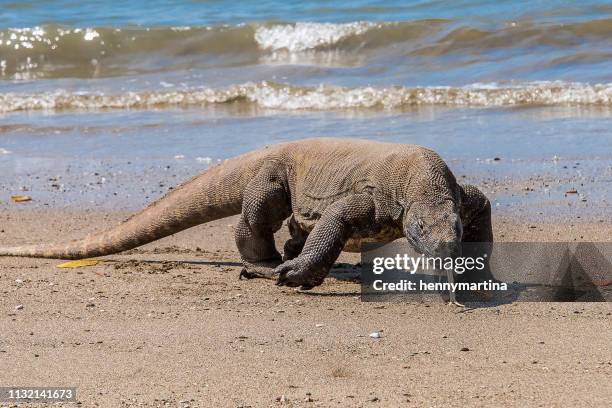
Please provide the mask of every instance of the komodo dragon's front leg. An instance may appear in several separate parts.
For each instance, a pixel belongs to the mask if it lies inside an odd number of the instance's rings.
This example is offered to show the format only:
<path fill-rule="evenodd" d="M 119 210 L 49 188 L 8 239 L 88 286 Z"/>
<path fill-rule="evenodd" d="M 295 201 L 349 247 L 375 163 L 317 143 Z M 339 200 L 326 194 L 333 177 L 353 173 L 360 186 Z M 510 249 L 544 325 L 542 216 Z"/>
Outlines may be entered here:
<path fill-rule="evenodd" d="M 295 287 L 300 286 L 305 290 L 321 284 L 341 252 L 346 242 L 354 233 L 365 230 L 370 227 L 375 217 L 375 205 L 372 196 L 368 194 L 356 194 L 339 200 L 329 206 L 324 212 L 314 228 L 308 236 L 301 254 L 294 259 L 286 261 L 275 269 L 275 273 L 279 275 L 277 285 Z"/>

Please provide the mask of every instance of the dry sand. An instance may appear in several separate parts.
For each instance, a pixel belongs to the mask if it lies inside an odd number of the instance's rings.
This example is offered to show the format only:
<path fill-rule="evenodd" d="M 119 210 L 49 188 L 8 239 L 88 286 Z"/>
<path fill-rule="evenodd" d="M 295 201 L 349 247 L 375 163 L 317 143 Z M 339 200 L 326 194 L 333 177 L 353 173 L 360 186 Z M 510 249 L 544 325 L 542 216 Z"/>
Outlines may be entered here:
<path fill-rule="evenodd" d="M 104 257 L 112 261 L 81 269 L 57 269 L 58 260 L 3 258 L 0 263 L 0 385 L 25 386 L 75 386 L 81 406 L 142 406 L 241 407 L 293 406 L 306 407 L 485 406 L 608 407 L 612 405 L 612 307 L 610 303 L 518 303 L 467 311 L 438 302 L 397 304 L 360 302 L 359 285 L 350 279 L 351 274 L 337 274 L 309 293 L 276 286 L 268 280 L 238 280 L 239 258 L 232 239 L 233 218 L 201 226 L 119 256 Z M 111 226 L 126 215 L 114 212 L 29 209 L 2 211 L 0 243 L 15 243 L 66 240 Z M 612 225 L 599 222 L 575 224 L 538 224 L 495 219 L 495 233 L 499 240 L 610 240 Z M 354 263 L 359 259 L 353 255 L 343 255 L 340 261 Z M 382 339 L 368 337 L 373 331 L 381 331 Z"/>

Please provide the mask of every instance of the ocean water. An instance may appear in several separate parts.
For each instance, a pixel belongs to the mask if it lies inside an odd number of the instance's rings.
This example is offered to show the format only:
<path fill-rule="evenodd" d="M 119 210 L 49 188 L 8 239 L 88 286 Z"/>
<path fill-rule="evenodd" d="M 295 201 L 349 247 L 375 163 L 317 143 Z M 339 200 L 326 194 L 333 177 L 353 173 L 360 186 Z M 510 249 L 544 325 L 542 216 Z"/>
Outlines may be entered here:
<path fill-rule="evenodd" d="M 612 1 L 490 1 L 480 0 L 436 1 L 304 1 L 294 4 L 282 1 L 239 2 L 223 0 L 178 0 L 81 2 L 72 0 L 0 1 L 0 168 L 5 192 L 19 188 L 15 181 L 59 171 L 59 166 L 94 167 L 103 162 L 160 163 L 179 159 L 185 174 L 196 172 L 213 162 L 274 142 L 317 136 L 354 137 L 422 144 L 438 150 L 457 172 L 477 183 L 513 177 L 519 182 L 545 176 L 547 200 L 554 201 L 571 180 L 581 179 L 581 192 L 597 199 L 586 202 L 608 212 L 612 186 Z M 500 211 L 530 200 L 491 191 L 498 195 Z"/>
<path fill-rule="evenodd" d="M 170 105 L 187 106 L 241 101 L 276 109 L 398 108 L 416 105 L 504 106 L 523 105 L 612 105 L 611 67 L 612 53 L 612 2 L 602 1 L 448 1 L 351 1 L 341 2 L 307 1 L 292 5 L 282 1 L 244 2 L 222 1 L 145 1 L 89 3 L 64 0 L 14 2 L 6 1 L 0 15 L 0 111 L 160 107 Z"/>

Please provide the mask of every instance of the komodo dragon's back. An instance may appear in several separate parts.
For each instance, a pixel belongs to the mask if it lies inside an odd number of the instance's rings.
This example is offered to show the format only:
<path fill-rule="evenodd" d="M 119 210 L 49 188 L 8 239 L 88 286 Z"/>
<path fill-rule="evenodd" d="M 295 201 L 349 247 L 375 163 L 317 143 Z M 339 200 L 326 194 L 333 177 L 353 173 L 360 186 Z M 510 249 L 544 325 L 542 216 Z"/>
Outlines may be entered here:
<path fill-rule="evenodd" d="M 308 224 L 308 220 L 315 221 L 329 204 L 347 195 L 374 189 L 385 192 L 393 189 L 395 185 L 405 183 L 404 174 L 399 174 L 397 169 L 393 170 L 395 179 L 385 179 L 389 166 L 396 166 L 400 163 L 414 162 L 419 154 L 436 154 L 430 150 L 418 145 L 387 143 L 366 140 L 321 138 L 304 140 L 286 145 L 287 163 L 293 194 L 293 213 L 303 223 Z"/>

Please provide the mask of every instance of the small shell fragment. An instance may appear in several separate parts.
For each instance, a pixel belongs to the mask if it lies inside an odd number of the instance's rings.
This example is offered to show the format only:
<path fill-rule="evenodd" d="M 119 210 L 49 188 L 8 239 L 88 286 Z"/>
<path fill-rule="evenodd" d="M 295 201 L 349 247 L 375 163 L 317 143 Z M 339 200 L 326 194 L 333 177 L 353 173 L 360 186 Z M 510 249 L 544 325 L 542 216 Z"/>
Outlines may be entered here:
<path fill-rule="evenodd" d="M 12 195 L 11 198 L 12 201 L 16 203 L 23 202 L 31 201 L 32 199 L 30 196 L 26 195 Z"/>
<path fill-rule="evenodd" d="M 81 259 L 83 260 L 78 260 L 66 262 L 61 264 L 57 265 L 57 268 L 77 268 L 90 266 L 94 266 L 98 264 L 103 261 L 92 259 Z"/>

